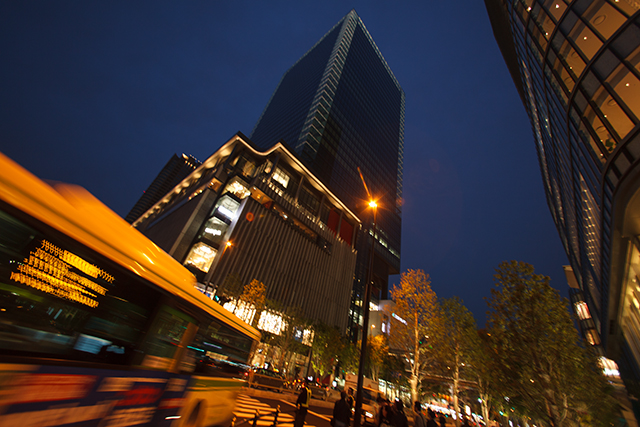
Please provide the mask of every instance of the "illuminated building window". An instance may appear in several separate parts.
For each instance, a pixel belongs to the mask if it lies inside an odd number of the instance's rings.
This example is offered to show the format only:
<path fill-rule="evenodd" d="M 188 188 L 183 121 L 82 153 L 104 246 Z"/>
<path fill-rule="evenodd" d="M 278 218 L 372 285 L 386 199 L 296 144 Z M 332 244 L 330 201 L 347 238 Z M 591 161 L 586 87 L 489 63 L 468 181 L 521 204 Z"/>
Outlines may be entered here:
<path fill-rule="evenodd" d="M 578 317 L 582 320 L 590 319 L 591 317 L 587 305 L 584 301 L 582 301 L 575 304 L 574 305 L 575 310 Z"/>
<path fill-rule="evenodd" d="M 233 300 L 226 302 L 223 307 L 234 314 L 239 318 L 248 324 L 252 324 L 256 311 L 255 306 L 244 301 L 240 300 L 233 299 Z"/>
<path fill-rule="evenodd" d="M 278 314 L 264 310 L 261 314 L 258 323 L 257 328 L 264 331 L 277 335 L 279 335 L 286 325 L 282 317 Z"/>
<path fill-rule="evenodd" d="M 585 333 L 585 337 L 589 343 L 590 345 L 595 346 L 600 344 L 599 338 L 595 330 L 587 330 Z"/>
<path fill-rule="evenodd" d="M 210 246 L 202 242 L 197 242 L 191 249 L 189 253 L 185 262 L 185 265 L 190 265 L 195 267 L 204 272 L 208 272 L 217 253 L 217 250 Z"/>
<path fill-rule="evenodd" d="M 614 361 L 605 357 L 600 357 L 599 362 L 602 368 L 605 375 L 605 376 L 614 377 L 620 377 L 618 366 Z"/>
<path fill-rule="evenodd" d="M 205 224 L 202 236 L 208 240 L 212 242 L 217 244 L 221 244 L 224 236 L 228 228 L 228 224 L 222 220 L 216 217 L 211 217 Z"/>
<path fill-rule="evenodd" d="M 311 346 L 313 342 L 314 337 L 314 333 L 312 330 L 306 329 L 303 331 L 302 344 Z"/>
<path fill-rule="evenodd" d="M 280 184 L 285 188 L 287 188 L 290 180 L 290 176 L 280 168 L 276 168 L 273 174 L 272 179 L 279 183 Z"/>
<path fill-rule="evenodd" d="M 250 159 L 243 155 L 243 156 L 237 158 L 234 166 L 245 176 L 251 178 L 253 177 L 256 171 L 256 166 L 254 162 Z"/>
<path fill-rule="evenodd" d="M 248 188 L 248 186 L 238 179 L 236 178 L 225 187 L 224 193 L 229 193 L 233 194 L 241 200 L 251 195 L 251 193 Z"/>
<path fill-rule="evenodd" d="M 215 208 L 217 213 L 221 214 L 224 217 L 231 220 L 235 218 L 236 213 L 239 207 L 240 203 L 232 198 L 228 196 L 222 196 L 218 201 Z"/>

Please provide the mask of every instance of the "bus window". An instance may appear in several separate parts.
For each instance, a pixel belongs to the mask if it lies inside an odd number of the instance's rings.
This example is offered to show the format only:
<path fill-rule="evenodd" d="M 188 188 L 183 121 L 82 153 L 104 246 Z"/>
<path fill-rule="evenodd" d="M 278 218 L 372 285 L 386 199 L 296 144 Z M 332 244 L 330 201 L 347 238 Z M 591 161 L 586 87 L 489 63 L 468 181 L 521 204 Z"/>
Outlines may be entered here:
<path fill-rule="evenodd" d="M 5 355 L 60 358 L 111 364 L 127 364 L 142 333 L 146 328 L 149 313 L 158 299 L 158 293 L 139 286 L 118 268 L 109 264 L 100 257 L 78 244 L 63 242 L 55 232 L 43 234 L 6 212 L 0 211 L 0 348 Z"/>
<path fill-rule="evenodd" d="M 160 309 L 151 328 L 143 348 L 145 354 L 142 365 L 147 367 L 172 371 L 181 370 L 191 372 L 196 363 L 188 361 L 193 358 L 186 350 L 195 335 L 197 328 L 197 321 L 190 316 L 169 306 L 163 305 Z"/>

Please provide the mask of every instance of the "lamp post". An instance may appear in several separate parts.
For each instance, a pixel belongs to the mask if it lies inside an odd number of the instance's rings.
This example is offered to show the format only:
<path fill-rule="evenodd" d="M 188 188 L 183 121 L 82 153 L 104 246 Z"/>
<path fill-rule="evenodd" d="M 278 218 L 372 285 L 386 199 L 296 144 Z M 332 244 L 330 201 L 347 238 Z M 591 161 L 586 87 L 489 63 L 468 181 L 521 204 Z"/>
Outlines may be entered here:
<path fill-rule="evenodd" d="M 363 304 L 364 316 L 363 322 L 361 346 L 359 364 L 355 408 L 354 423 L 354 427 L 360 427 L 362 419 L 363 384 L 364 374 L 365 356 L 367 347 L 369 315 L 369 309 L 371 294 L 371 283 L 373 280 L 373 266 L 376 228 L 377 212 L 377 204 L 374 200 L 370 200 L 369 207 L 373 209 L 373 232 L 371 236 L 372 242 L 370 252 L 369 268 L 367 280 L 365 284 L 365 292 Z"/>

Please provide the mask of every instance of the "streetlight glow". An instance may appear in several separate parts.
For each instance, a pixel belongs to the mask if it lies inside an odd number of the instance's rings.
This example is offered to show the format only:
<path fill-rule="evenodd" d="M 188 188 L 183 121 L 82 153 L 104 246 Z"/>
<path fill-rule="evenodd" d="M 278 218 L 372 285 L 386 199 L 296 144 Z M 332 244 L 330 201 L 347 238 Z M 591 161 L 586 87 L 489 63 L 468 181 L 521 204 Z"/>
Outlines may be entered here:
<path fill-rule="evenodd" d="M 371 242 L 369 266 L 367 277 L 364 288 L 363 315 L 363 322 L 359 363 L 354 416 L 354 422 L 353 427 L 362 427 L 364 423 L 362 418 L 363 410 L 362 406 L 363 400 L 363 383 L 364 375 L 365 355 L 367 351 L 367 340 L 369 329 L 369 317 L 371 293 L 371 288 L 373 280 L 373 270 L 375 246 L 375 242 L 377 215 L 377 203 L 372 197 L 368 189 L 360 168 L 357 168 L 370 201 L 369 199 L 368 205 L 372 210 L 372 227 Z M 376 325 L 371 325 L 372 330 Z"/>

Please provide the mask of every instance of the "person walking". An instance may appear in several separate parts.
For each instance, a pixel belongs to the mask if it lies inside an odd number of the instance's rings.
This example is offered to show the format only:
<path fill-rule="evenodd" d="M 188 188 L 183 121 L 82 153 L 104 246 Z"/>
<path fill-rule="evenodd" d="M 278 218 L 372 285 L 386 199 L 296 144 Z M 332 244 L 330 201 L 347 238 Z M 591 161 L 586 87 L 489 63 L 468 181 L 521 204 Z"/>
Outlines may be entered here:
<path fill-rule="evenodd" d="M 294 423 L 294 427 L 303 427 L 309 406 L 310 401 L 311 397 L 311 391 L 309 387 L 308 380 L 305 378 L 302 384 L 302 388 L 297 400 L 297 409 Z"/>
<path fill-rule="evenodd" d="M 391 415 L 391 419 L 390 419 L 392 427 L 408 427 L 408 421 L 407 417 L 404 412 L 404 406 L 402 400 L 396 400 L 393 408 L 394 410 Z"/>
<path fill-rule="evenodd" d="M 435 413 L 432 409 L 428 409 L 428 420 L 426 424 L 426 427 L 438 427 L 438 425 L 436 421 L 436 417 Z"/>
<path fill-rule="evenodd" d="M 440 427 L 446 427 L 446 421 L 445 417 L 443 413 L 440 413 L 438 417 L 438 422 Z"/>
<path fill-rule="evenodd" d="M 347 393 L 343 390 L 341 393 L 341 399 L 336 402 L 333 409 L 332 427 L 345 427 L 349 426 L 350 422 L 351 414 L 351 408 L 347 400 Z"/>
<path fill-rule="evenodd" d="M 415 400 L 414 405 L 414 427 L 426 427 L 427 425 L 424 416 L 422 412 L 422 407 L 420 402 Z"/>

